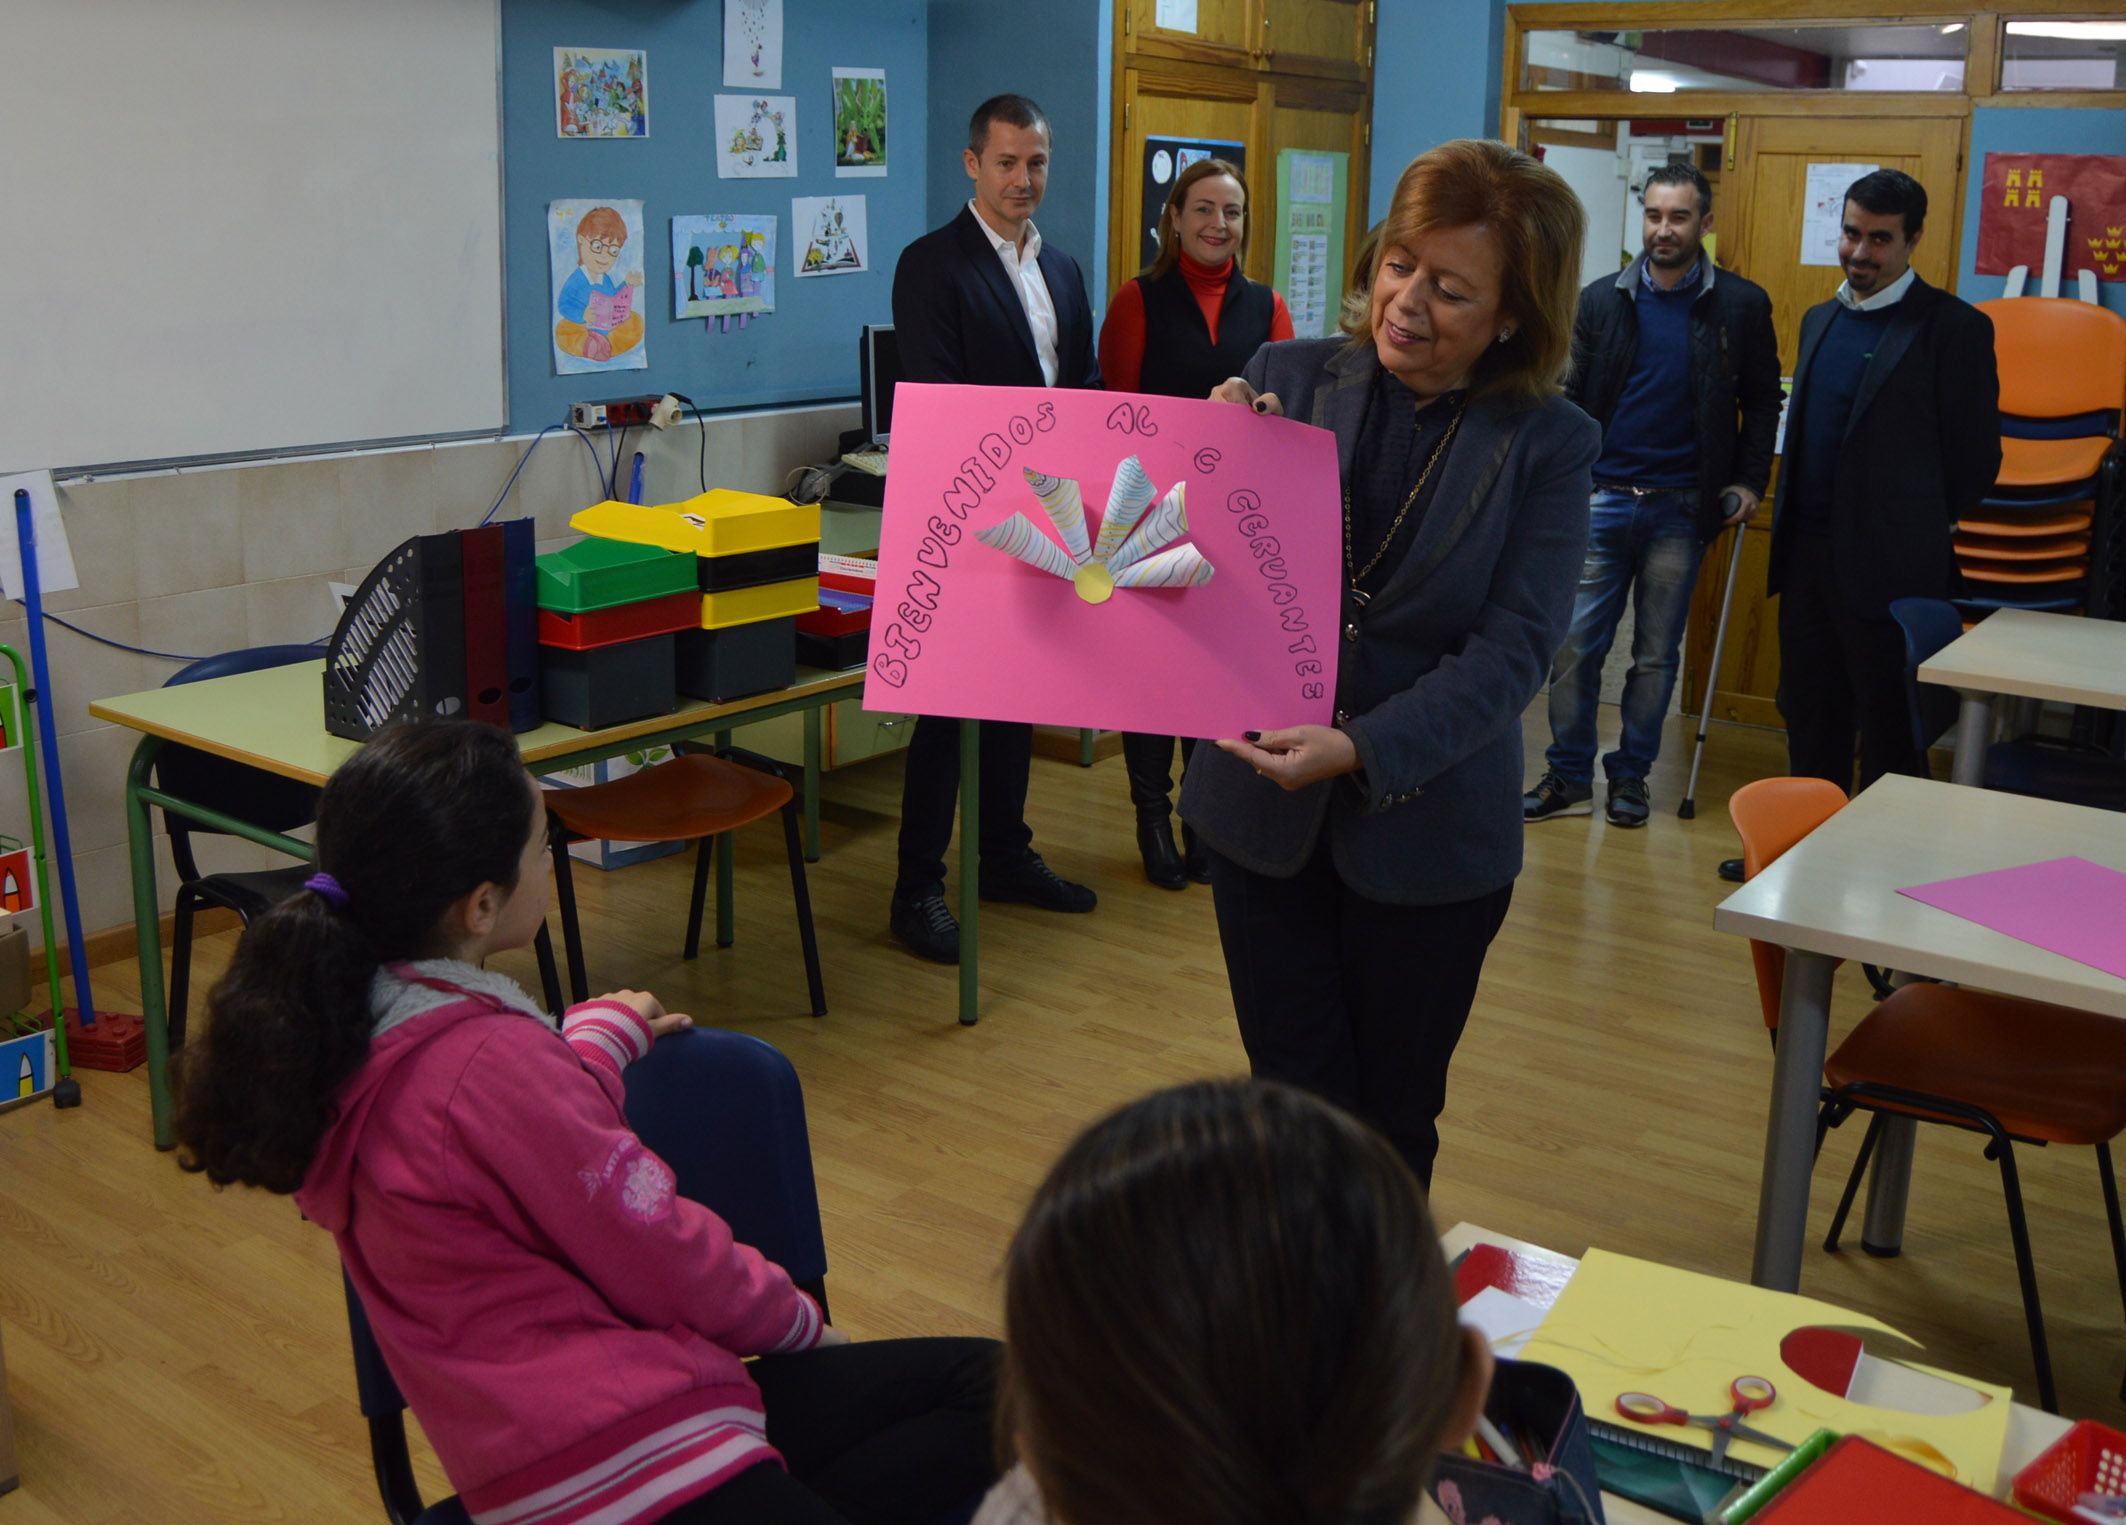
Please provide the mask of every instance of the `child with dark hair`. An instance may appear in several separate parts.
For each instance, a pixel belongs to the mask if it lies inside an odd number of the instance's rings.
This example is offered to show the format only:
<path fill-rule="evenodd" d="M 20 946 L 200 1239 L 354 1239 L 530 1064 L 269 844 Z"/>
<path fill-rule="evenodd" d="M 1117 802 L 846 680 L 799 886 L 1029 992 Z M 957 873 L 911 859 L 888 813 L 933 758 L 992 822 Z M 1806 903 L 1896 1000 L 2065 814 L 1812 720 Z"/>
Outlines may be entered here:
<path fill-rule="evenodd" d="M 304 891 L 251 924 L 210 1000 L 209 1030 L 179 1056 L 176 1127 L 184 1169 L 294 1195 L 307 1216 L 331 1232 L 389 1366 L 475 1521 L 533 1525 L 586 1521 L 926 1521 L 976 1496 L 995 1474 L 987 1452 L 995 1347 L 986 1340 L 847 1341 L 783 1270 L 735 1239 L 715 1213 L 676 1194 L 672 1171 L 636 1138 L 623 1117 L 622 1069 L 690 1020 L 629 989 L 569 1009 L 555 1026 L 514 982 L 481 966 L 488 955 L 529 945 L 543 921 L 550 887 L 544 802 L 506 732 L 461 721 L 395 728 L 355 753 L 323 790 L 317 825 L 317 869 Z"/>
<path fill-rule="evenodd" d="M 1273 1082 L 1203 1082 L 1157 1093 L 1121 1109 L 1078 1138 L 1038 1190 L 1006 1258 L 1006 1354 L 999 1446 L 1021 1462 L 985 1503 L 974 1525 L 1404 1525 L 1444 1519 L 1424 1495 L 1436 1455 L 1471 1434 L 1488 1389 L 1493 1360 L 1482 1336 L 1457 1324 L 1449 1274 L 1418 1183 L 1391 1144 L 1363 1124 L 1311 1095 Z"/>

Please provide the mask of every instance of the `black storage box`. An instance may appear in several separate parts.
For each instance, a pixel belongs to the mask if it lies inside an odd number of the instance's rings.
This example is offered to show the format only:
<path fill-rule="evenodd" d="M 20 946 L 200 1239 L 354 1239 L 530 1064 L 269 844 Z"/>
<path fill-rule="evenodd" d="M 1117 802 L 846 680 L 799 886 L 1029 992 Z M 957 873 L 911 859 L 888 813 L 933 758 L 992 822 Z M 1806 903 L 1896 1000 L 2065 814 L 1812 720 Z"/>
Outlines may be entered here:
<path fill-rule="evenodd" d="M 666 634 L 578 651 L 552 646 L 540 646 L 540 666 L 545 718 L 590 731 L 670 712 L 676 705 L 675 642 L 683 636 Z"/>
<path fill-rule="evenodd" d="M 683 631 L 676 636 L 676 680 L 679 693 L 720 703 L 786 686 L 794 680 L 796 661 L 796 618 L 786 617 L 707 630 Z"/>
<path fill-rule="evenodd" d="M 839 670 L 861 666 L 867 661 L 868 629 L 848 632 L 838 636 L 822 636 L 800 631 L 796 639 L 797 660 L 804 665 L 829 670 Z"/>
<path fill-rule="evenodd" d="M 815 576 L 818 570 L 818 541 L 810 541 L 791 546 L 719 556 L 698 557 L 698 585 L 702 592 L 723 591 Z"/>

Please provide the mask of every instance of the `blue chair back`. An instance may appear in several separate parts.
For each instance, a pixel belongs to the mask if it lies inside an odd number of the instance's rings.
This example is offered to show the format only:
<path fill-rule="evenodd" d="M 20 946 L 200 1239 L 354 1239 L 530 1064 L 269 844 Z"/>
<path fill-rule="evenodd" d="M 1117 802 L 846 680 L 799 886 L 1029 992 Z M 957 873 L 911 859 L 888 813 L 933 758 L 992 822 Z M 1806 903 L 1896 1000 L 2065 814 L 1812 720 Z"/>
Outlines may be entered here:
<path fill-rule="evenodd" d="M 794 1066 L 778 1049 L 754 1036 L 699 1026 L 658 1040 L 650 1055 L 625 1071 L 627 1120 L 644 1143 L 675 1171 L 678 1192 L 709 1207 L 726 1221 L 740 1241 L 752 1245 L 810 1292 L 824 1280 L 826 1259 L 801 1088 Z"/>
<path fill-rule="evenodd" d="M 187 747 L 165 746 L 154 764 L 156 787 L 216 811 L 240 817 L 269 830 L 283 832 L 309 823 L 315 816 L 319 792 L 315 787 Z M 190 663 L 165 680 L 166 687 L 321 659 L 322 648 L 302 645 L 274 645 L 221 653 Z M 186 880 L 200 877 L 191 859 L 189 833 L 214 831 L 211 827 L 164 812 L 179 872 Z"/>
<path fill-rule="evenodd" d="M 1963 633 L 1962 617 L 1950 601 L 1916 597 L 1894 600 L 1889 609 L 1904 635 L 1905 683 L 1909 721 L 1915 746 L 1923 753 L 1955 722 L 1960 702 L 1955 691 L 1942 685 L 1920 682 L 1918 667 Z"/>

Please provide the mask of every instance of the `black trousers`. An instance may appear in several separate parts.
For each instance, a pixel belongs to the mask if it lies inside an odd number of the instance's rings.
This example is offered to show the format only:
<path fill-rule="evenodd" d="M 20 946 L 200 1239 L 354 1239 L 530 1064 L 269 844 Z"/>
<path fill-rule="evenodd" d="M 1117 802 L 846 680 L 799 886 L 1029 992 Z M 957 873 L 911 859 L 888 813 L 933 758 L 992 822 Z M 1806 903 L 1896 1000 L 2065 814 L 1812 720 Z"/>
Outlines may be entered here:
<path fill-rule="evenodd" d="M 1214 853 L 1210 862 L 1215 908 L 1240 1030 L 1254 1076 L 1299 1085 L 1341 1106 L 1385 1134 L 1428 1188 L 1439 1141 L 1435 1122 L 1443 1109 L 1449 1062 L 1469 1015 L 1486 952 L 1505 918 L 1512 885 L 1469 900 L 1434 906 L 1394 906 L 1365 898 L 1344 885 L 1334 868 L 1325 830 L 1321 844 L 1301 872 L 1285 880 L 1258 875 Z"/>
<path fill-rule="evenodd" d="M 861 1342 L 798 1354 L 762 1357 L 749 1368 L 765 1402 L 768 1440 L 782 1453 L 789 1470 L 763 1463 L 662 1517 L 676 1525 L 926 1525 L 967 1516 L 997 1477 L 993 1427 L 999 1344 L 985 1338 L 923 1338 Z"/>
<path fill-rule="evenodd" d="M 1176 737 L 1125 732 L 1122 741 L 1130 798 L 1140 815 L 1162 820 L 1170 812 Z M 1192 738 L 1183 738 L 1179 742 L 1184 774 L 1198 742 Z"/>
<path fill-rule="evenodd" d="M 958 802 L 960 721 L 926 716 L 917 718 L 906 757 L 899 842 L 896 895 L 917 897 L 940 892 L 945 878 L 944 854 L 950 841 Z M 1009 867 L 1029 851 L 1032 835 L 1023 818 L 1030 776 L 1032 729 L 1026 724 L 983 722 L 980 737 L 979 849 L 984 862 Z"/>
<path fill-rule="evenodd" d="M 1886 610 L 1864 618 L 1851 613 L 1836 587 L 1832 540 L 1825 535 L 1799 537 L 1794 545 L 1778 611 L 1781 671 L 1776 702 L 1787 727 L 1790 773 L 1825 778 L 1854 793 L 1855 739 L 1859 739 L 1859 788 L 1863 789 L 1887 772 L 1926 777 L 1925 759 L 1913 736 L 1908 703 L 1902 634 Z"/>

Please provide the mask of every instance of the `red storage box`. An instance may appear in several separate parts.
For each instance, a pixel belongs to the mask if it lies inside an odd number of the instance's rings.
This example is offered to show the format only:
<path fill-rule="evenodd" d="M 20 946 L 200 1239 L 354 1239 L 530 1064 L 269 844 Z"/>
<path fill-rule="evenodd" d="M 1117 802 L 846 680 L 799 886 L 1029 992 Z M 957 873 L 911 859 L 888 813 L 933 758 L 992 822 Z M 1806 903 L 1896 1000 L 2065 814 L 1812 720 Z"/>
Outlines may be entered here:
<path fill-rule="evenodd" d="M 823 587 L 819 594 L 819 608 L 796 616 L 796 628 L 801 633 L 831 639 L 868 630 L 871 623 L 873 599 L 867 596 Z"/>
<path fill-rule="evenodd" d="M 869 596 L 874 595 L 877 573 L 877 552 L 873 551 L 862 555 L 843 555 L 821 552 L 817 558 L 821 587 Z"/>
<path fill-rule="evenodd" d="M 2083 1420 L 2018 1472 L 2012 1486 L 2014 1503 L 2047 1519 L 2072 1523 L 2076 1504 L 2084 1492 L 2126 1494 L 2126 1434 L 2090 1420 Z"/>
<path fill-rule="evenodd" d="M 700 620 L 700 598 L 697 592 L 689 591 L 573 614 L 543 608 L 539 610 L 538 640 L 541 645 L 575 651 L 584 651 L 634 640 L 697 628 Z"/>

